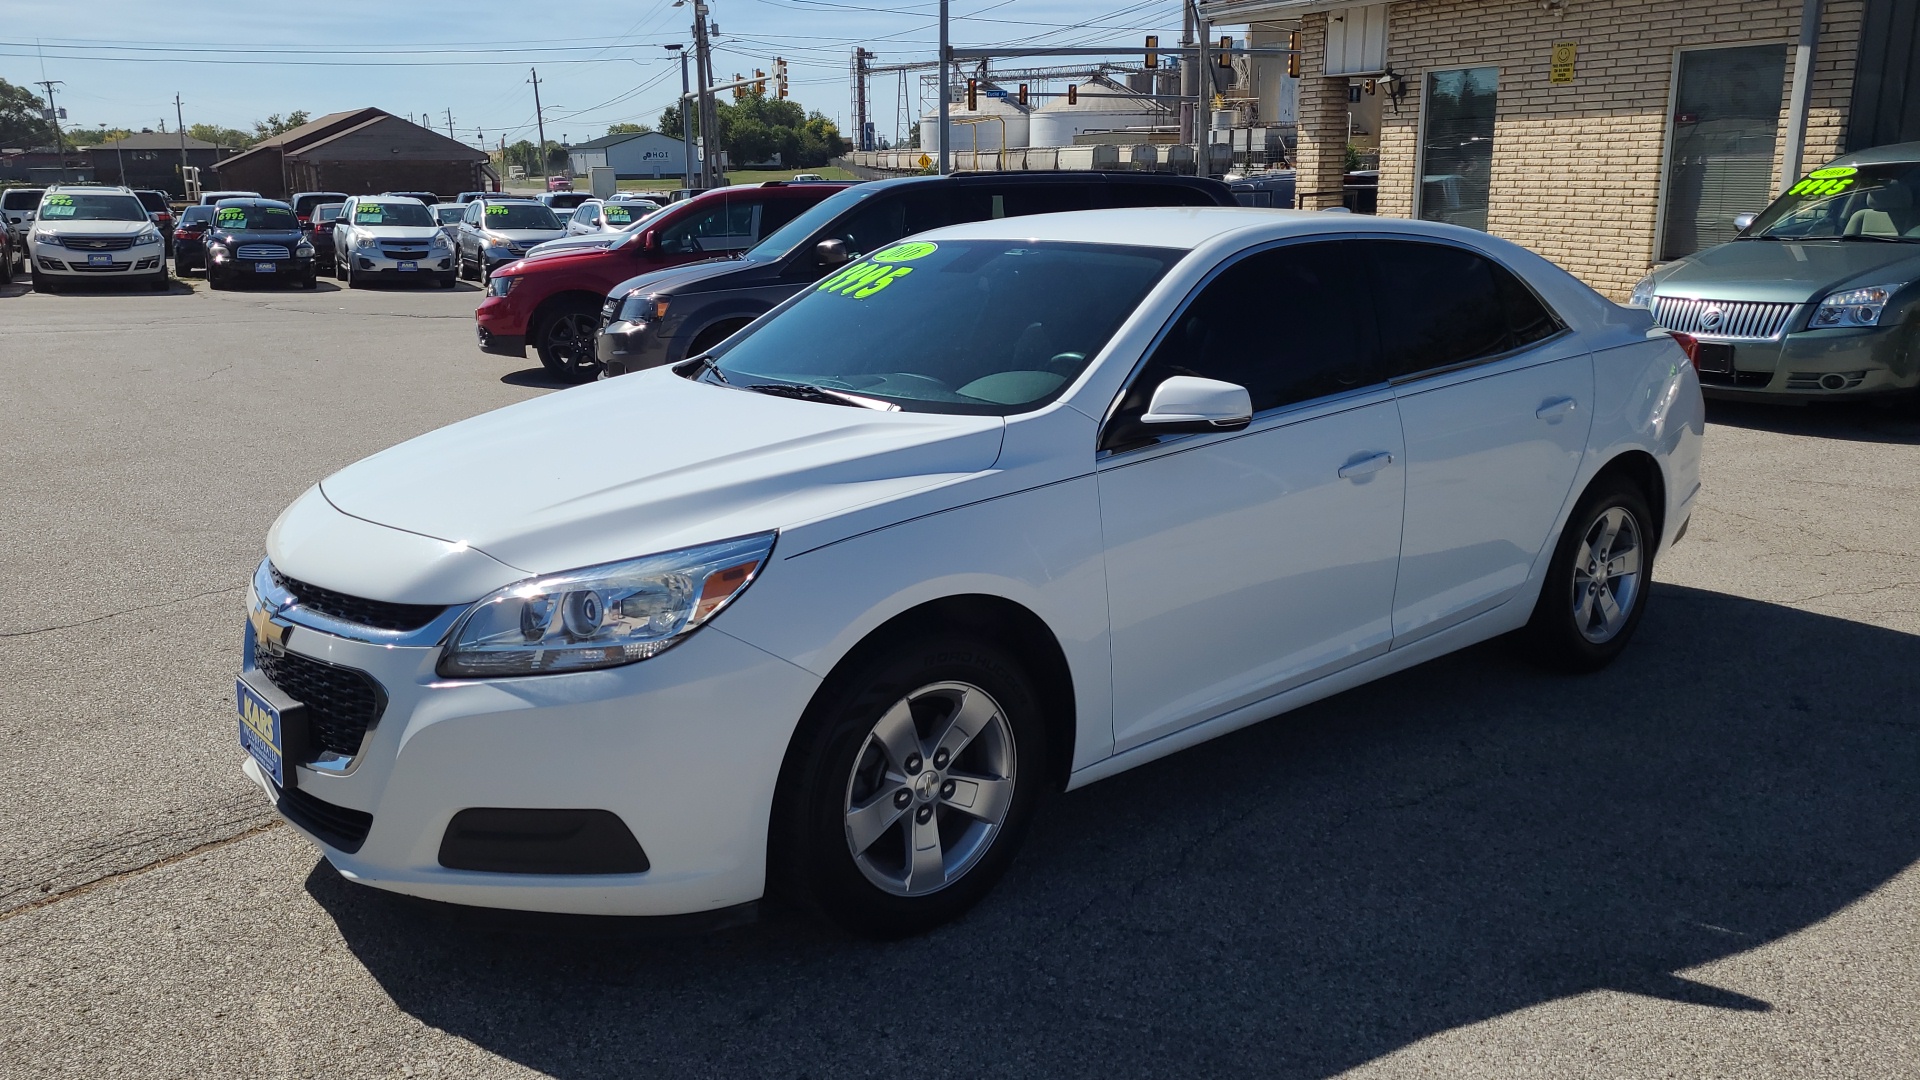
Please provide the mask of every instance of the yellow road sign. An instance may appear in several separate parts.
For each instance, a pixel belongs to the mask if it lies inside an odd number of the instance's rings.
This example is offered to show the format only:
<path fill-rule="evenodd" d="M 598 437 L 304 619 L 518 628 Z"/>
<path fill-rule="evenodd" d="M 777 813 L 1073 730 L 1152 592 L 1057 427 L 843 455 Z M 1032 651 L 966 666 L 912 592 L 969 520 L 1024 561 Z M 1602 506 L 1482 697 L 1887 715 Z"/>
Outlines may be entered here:
<path fill-rule="evenodd" d="M 923 153 L 917 160 L 917 165 L 923 169 L 933 165 L 933 159 L 928 155 Z"/>

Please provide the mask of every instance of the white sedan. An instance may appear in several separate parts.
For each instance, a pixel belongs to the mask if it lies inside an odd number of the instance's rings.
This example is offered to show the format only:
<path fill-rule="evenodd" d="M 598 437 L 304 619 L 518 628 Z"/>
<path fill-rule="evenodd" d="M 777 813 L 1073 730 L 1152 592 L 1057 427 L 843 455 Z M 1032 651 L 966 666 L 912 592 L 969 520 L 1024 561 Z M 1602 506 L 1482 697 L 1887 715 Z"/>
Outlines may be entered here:
<path fill-rule="evenodd" d="M 1335 214 L 1165 208 L 1007 218 L 927 232 L 841 268 L 703 357 L 511 406 L 417 438 L 330 475 L 282 513 L 254 579 L 239 698 L 246 770 L 348 879 L 460 903 L 569 912 L 666 915 L 723 911 L 777 890 L 860 934 L 910 934 L 960 914 L 1009 866 L 1042 790 L 1079 787 L 1229 731 L 1500 634 L 1515 632 L 1549 665 L 1591 671 L 1622 652 L 1646 608 L 1655 558 L 1683 534 L 1696 498 L 1704 411 L 1686 344 L 1519 246 L 1455 226 Z"/>

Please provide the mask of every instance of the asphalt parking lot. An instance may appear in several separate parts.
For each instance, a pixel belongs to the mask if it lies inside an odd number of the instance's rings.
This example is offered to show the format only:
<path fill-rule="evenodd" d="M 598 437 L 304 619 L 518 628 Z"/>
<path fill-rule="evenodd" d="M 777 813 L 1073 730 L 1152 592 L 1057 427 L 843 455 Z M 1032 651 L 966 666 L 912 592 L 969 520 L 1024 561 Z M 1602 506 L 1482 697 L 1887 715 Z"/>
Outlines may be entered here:
<path fill-rule="evenodd" d="M 900 944 L 856 943 L 783 915 L 715 934 L 660 937 L 626 922 L 477 913 L 398 900 L 340 880 L 241 777 L 231 699 L 247 581 L 275 515 L 310 483 L 357 458 L 448 422 L 555 389 L 535 362 L 481 355 L 472 342 L 476 288 L 208 292 L 198 280 L 166 294 L 0 292 L 0 956 L 0 1077 L 621 1076 L 1912 1077 L 1920 1047 L 1920 409 L 1712 407 L 1701 505 L 1685 541 L 1664 558 L 1640 638 L 1614 668 L 1582 679 L 1540 675 L 1493 643 L 1380 682 L 1052 801 L 1009 879 L 958 925 Z M 602 446 L 553 449 L 590 466 Z"/>

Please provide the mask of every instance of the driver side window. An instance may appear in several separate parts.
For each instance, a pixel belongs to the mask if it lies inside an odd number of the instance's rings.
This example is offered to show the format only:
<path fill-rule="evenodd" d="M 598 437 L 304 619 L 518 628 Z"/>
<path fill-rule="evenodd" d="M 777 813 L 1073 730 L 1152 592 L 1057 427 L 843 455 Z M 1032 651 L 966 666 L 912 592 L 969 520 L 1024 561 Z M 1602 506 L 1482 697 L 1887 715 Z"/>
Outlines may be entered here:
<path fill-rule="evenodd" d="M 1350 240 L 1291 245 L 1251 254 L 1229 265 L 1186 303 L 1126 393 L 1102 448 L 1122 449 L 1154 438 L 1138 420 L 1145 412 L 1155 389 L 1170 376 L 1194 376 L 1236 384 L 1248 390 L 1255 414 L 1387 381 L 1374 336 L 1369 281 L 1358 245 Z"/>

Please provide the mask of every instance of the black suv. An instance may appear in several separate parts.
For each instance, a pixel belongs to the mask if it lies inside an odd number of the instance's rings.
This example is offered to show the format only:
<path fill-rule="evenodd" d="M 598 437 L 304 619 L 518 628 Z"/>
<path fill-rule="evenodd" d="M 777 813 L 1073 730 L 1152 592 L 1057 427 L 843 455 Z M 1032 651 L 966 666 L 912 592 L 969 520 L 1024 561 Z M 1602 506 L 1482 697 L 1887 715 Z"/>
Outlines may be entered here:
<path fill-rule="evenodd" d="M 703 353 L 838 266 L 907 236 L 947 225 L 996 218 L 1091 209 L 1160 206 L 1236 206 L 1227 185 L 1208 179 L 1145 173 L 1058 173 L 1048 172 L 913 177 L 856 185 L 824 200 L 773 233 L 738 259 L 706 262 L 655 271 L 620 283 L 604 302 L 596 352 L 607 376 L 668 364 Z"/>
<path fill-rule="evenodd" d="M 296 284 L 309 290 L 316 287 L 315 252 L 289 204 L 265 199 L 228 199 L 215 204 L 213 219 L 205 235 L 206 278 L 211 289 L 229 288 L 241 280 Z"/>

